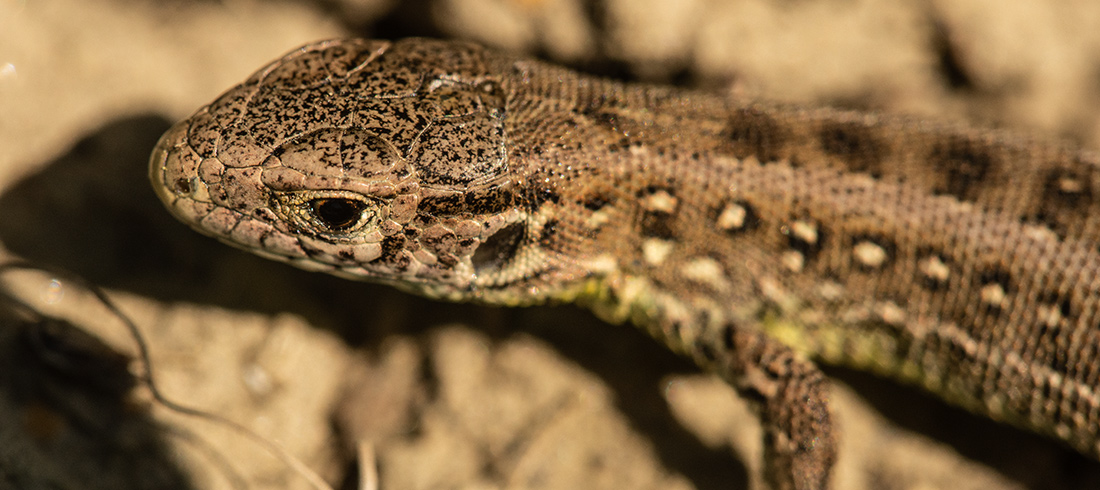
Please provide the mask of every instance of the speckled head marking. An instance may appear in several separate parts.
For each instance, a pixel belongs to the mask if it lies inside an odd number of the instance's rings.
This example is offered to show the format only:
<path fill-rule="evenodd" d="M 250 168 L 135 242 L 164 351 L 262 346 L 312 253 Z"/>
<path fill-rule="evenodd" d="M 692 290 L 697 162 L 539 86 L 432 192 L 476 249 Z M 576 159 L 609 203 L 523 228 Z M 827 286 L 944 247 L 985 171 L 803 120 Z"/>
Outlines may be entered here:
<path fill-rule="evenodd" d="M 543 267 L 537 257 L 525 251 L 529 222 L 504 145 L 504 120 L 507 110 L 498 68 L 485 59 L 479 46 L 426 41 L 396 42 L 351 40 L 322 42 L 298 49 L 266 67 L 169 131 L 159 142 L 151 163 L 151 175 L 159 194 L 178 218 L 226 242 L 305 267 L 350 276 L 394 283 L 434 296 L 460 297 L 475 287 L 497 289 Z"/>

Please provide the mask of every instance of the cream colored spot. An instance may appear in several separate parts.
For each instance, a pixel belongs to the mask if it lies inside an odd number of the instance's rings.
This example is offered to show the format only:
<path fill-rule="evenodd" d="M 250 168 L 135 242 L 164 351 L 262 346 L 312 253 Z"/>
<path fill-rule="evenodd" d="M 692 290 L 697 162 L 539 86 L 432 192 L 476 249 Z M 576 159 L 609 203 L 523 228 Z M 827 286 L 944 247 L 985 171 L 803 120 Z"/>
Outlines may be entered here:
<path fill-rule="evenodd" d="M 888 258 L 886 250 L 882 247 L 870 241 L 861 241 L 854 246 L 853 253 L 856 259 L 863 265 L 868 267 L 875 268 L 882 266 Z"/>
<path fill-rule="evenodd" d="M 1060 438 L 1064 440 L 1069 440 L 1073 432 L 1071 427 L 1070 427 L 1065 424 L 1058 424 L 1055 428 L 1055 432 L 1058 436 Z"/>
<path fill-rule="evenodd" d="M 1050 229 L 1044 226 L 1026 225 L 1024 229 L 1025 236 L 1037 240 L 1049 240 L 1053 241 L 1058 240 L 1057 235 Z"/>
<path fill-rule="evenodd" d="M 877 305 L 876 312 L 884 323 L 896 326 L 901 326 L 905 324 L 906 316 L 906 312 L 893 302 L 882 302 Z"/>
<path fill-rule="evenodd" d="M 1059 191 L 1068 194 L 1077 194 L 1083 192 L 1085 187 L 1084 183 L 1079 179 L 1063 176 L 1057 182 Z"/>
<path fill-rule="evenodd" d="M 706 284 L 716 289 L 723 289 L 728 287 L 729 283 L 720 264 L 714 259 L 707 257 L 693 259 L 685 264 L 682 271 L 685 277 L 698 282 Z"/>
<path fill-rule="evenodd" d="M 601 254 L 588 261 L 586 267 L 593 272 L 604 273 L 612 273 L 618 270 L 618 263 L 612 255 L 608 254 Z"/>
<path fill-rule="evenodd" d="M 1052 305 L 1041 305 L 1038 311 L 1040 320 L 1048 327 L 1052 328 L 1057 327 L 1064 317 L 1063 316 L 1059 307 Z"/>
<path fill-rule="evenodd" d="M 808 244 L 816 244 L 819 238 L 817 226 L 813 223 L 802 220 L 795 220 L 790 226 L 789 231 L 792 236 Z"/>
<path fill-rule="evenodd" d="M 947 281 L 950 276 L 950 268 L 944 263 L 940 257 L 934 255 L 921 260 L 918 264 L 919 271 L 928 279 L 941 283 Z"/>
<path fill-rule="evenodd" d="M 802 272 L 805 263 L 805 259 L 803 254 L 797 251 L 787 251 L 782 254 L 780 258 L 780 262 L 783 266 L 783 267 L 792 272 Z"/>
<path fill-rule="evenodd" d="M 658 190 L 645 198 L 642 203 L 645 208 L 650 211 L 655 211 L 669 213 L 674 211 L 678 203 L 676 198 L 664 190 Z"/>
<path fill-rule="evenodd" d="M 982 287 L 979 294 L 982 302 L 988 305 L 998 307 L 1002 306 L 1006 298 L 1006 293 L 1003 287 L 997 283 L 991 283 Z"/>
<path fill-rule="evenodd" d="M 763 277 L 758 282 L 758 286 L 763 296 L 768 299 L 776 303 L 782 307 L 788 306 L 792 298 L 783 286 L 777 281 L 770 277 Z"/>
<path fill-rule="evenodd" d="M 672 250 L 674 244 L 670 241 L 658 239 L 647 239 L 642 244 L 642 250 L 645 261 L 651 265 L 657 266 L 664 262 Z"/>
<path fill-rule="evenodd" d="M 844 286 L 833 280 L 826 280 L 817 285 L 817 293 L 823 300 L 830 301 L 834 301 L 842 299 L 844 292 Z"/>
<path fill-rule="evenodd" d="M 628 279 L 617 292 L 619 297 L 622 299 L 618 311 L 615 312 L 615 316 L 625 320 L 629 314 L 630 305 L 634 303 L 647 292 L 651 290 L 652 286 L 648 280 L 637 278 L 635 279 Z"/>
<path fill-rule="evenodd" d="M 745 224 L 745 220 L 747 216 L 747 211 L 743 206 L 736 204 L 730 204 L 723 209 L 716 221 L 716 226 L 720 229 L 726 231 L 742 228 Z"/>
<path fill-rule="evenodd" d="M 632 144 L 628 149 L 633 156 L 647 156 L 650 152 L 647 146 L 636 144 Z"/>
<path fill-rule="evenodd" d="M 604 210 L 600 210 L 592 213 L 587 219 L 585 223 L 586 226 L 591 229 L 597 229 L 610 221 L 610 215 Z"/>

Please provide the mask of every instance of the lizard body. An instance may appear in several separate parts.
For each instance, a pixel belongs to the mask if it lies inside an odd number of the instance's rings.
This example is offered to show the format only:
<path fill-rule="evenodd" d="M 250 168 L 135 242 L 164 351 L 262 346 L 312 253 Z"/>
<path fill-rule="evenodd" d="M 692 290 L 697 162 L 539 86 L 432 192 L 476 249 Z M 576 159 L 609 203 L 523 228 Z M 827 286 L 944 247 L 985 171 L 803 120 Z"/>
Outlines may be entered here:
<path fill-rule="evenodd" d="M 953 404 L 1063 440 L 1086 455 L 1100 458 L 1100 158 L 1070 147 L 999 132 L 833 109 L 802 109 L 662 87 L 622 84 L 461 43 L 412 39 L 397 41 L 330 40 L 303 47 L 266 67 L 164 135 L 151 160 L 151 178 L 158 194 L 176 216 L 202 232 L 263 255 L 346 277 L 383 282 L 433 298 L 514 306 L 576 300 L 610 322 L 632 321 L 675 350 L 721 375 L 754 404 L 765 429 L 765 476 L 774 488 L 825 489 L 836 454 L 825 378 L 810 359 L 857 367 L 920 385 Z"/>

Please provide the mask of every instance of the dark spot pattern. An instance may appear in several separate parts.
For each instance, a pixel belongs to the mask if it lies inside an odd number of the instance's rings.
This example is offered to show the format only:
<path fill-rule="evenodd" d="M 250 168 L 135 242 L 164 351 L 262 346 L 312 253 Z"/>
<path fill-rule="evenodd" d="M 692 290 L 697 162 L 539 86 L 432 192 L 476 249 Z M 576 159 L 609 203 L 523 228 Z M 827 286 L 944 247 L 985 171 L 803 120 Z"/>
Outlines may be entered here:
<path fill-rule="evenodd" d="M 949 142 L 936 144 L 933 148 L 930 155 L 930 161 L 942 177 L 942 182 L 933 190 L 938 194 L 946 194 L 954 196 L 963 201 L 973 200 L 977 192 L 976 188 L 980 187 L 984 178 L 991 173 L 996 162 L 996 158 L 989 148 L 978 142 L 961 137 L 954 137 Z"/>
<path fill-rule="evenodd" d="M 855 123 L 839 122 L 841 123 L 826 123 L 819 129 L 817 134 L 819 145 L 824 152 L 834 157 L 853 172 L 867 173 L 876 178 L 881 177 L 883 173 L 882 165 L 887 156 L 888 150 L 888 145 L 876 135 L 873 128 Z"/>
<path fill-rule="evenodd" d="M 674 219 L 673 213 L 663 209 L 647 209 L 645 206 L 653 196 L 663 193 L 675 202 L 677 198 L 673 187 L 676 183 L 671 181 L 666 185 L 650 185 L 639 191 L 636 195 L 636 199 L 643 204 L 639 221 L 639 230 L 642 236 L 648 238 L 656 238 L 668 240 L 675 238 L 673 223 Z M 675 210 L 676 204 L 673 204 Z"/>
<path fill-rule="evenodd" d="M 406 243 L 406 239 L 404 235 L 392 235 L 394 236 L 384 237 L 381 243 L 382 252 L 380 258 L 385 259 L 392 259 L 394 255 L 395 255 L 404 249 Z"/>
<path fill-rule="evenodd" d="M 533 203 L 534 207 L 538 207 L 547 202 L 554 204 L 558 204 L 561 198 L 559 194 L 553 189 L 544 188 L 536 192 L 534 196 Z"/>
<path fill-rule="evenodd" d="M 770 163 L 780 160 L 784 154 L 784 147 L 790 137 L 787 130 L 777 121 L 773 117 L 758 109 L 750 108 L 743 108 L 735 111 L 732 117 L 728 120 L 725 136 L 731 145 L 730 149 L 732 154 L 738 158 L 746 158 L 753 155 L 762 163 Z"/>
<path fill-rule="evenodd" d="M 539 245 L 550 250 L 557 250 L 556 243 L 558 236 L 558 228 L 560 221 L 556 219 L 550 219 L 542 227 L 538 240 Z"/>
<path fill-rule="evenodd" d="M 463 195 L 455 193 L 439 196 L 423 197 L 420 202 L 419 209 L 420 213 L 438 217 L 459 215 L 465 211 L 465 199 Z"/>
<path fill-rule="evenodd" d="M 583 115 L 588 117 L 597 125 L 602 127 L 610 131 L 615 132 L 619 131 L 618 115 L 601 109 L 589 107 L 578 111 Z"/>
<path fill-rule="evenodd" d="M 611 199 L 606 196 L 597 194 L 590 196 L 583 201 L 582 205 L 587 209 L 594 212 L 602 209 L 610 203 Z"/>
<path fill-rule="evenodd" d="M 419 145 L 412 161 L 422 180 L 429 184 L 462 188 L 475 182 L 495 178 L 507 172 L 503 141 L 503 126 L 501 120 L 482 114 L 471 114 L 437 121 L 419 136 Z M 455 165 L 454 162 L 466 162 L 462 165 Z"/>
<path fill-rule="evenodd" d="M 1048 173 L 1044 181 L 1043 192 L 1043 202 L 1069 209 L 1079 209 L 1087 207 L 1093 203 L 1092 178 L 1091 172 L 1079 173 L 1064 169 L 1056 169 Z"/>
<path fill-rule="evenodd" d="M 979 282 L 983 285 L 996 284 L 1000 285 L 1006 292 L 1013 292 L 1011 274 L 1007 271 L 998 267 L 990 267 L 979 273 Z"/>
<path fill-rule="evenodd" d="M 1047 173 L 1043 181 L 1042 193 L 1036 211 L 1028 221 L 1037 222 L 1050 229 L 1061 239 L 1080 231 L 1086 214 L 1095 206 L 1095 195 L 1093 189 L 1093 171 L 1088 169 L 1078 170 L 1055 168 Z"/>
<path fill-rule="evenodd" d="M 639 223 L 639 230 L 642 236 L 649 238 L 656 238 L 668 240 L 676 237 L 673 228 L 673 218 L 672 214 L 661 211 L 644 211 L 641 216 Z"/>
<path fill-rule="evenodd" d="M 465 209 L 466 212 L 479 215 L 501 214 L 516 206 L 516 198 L 514 190 L 510 187 L 506 185 L 495 185 L 480 192 L 467 192 L 464 197 Z M 547 198 L 552 197 L 548 194 L 545 194 Z"/>

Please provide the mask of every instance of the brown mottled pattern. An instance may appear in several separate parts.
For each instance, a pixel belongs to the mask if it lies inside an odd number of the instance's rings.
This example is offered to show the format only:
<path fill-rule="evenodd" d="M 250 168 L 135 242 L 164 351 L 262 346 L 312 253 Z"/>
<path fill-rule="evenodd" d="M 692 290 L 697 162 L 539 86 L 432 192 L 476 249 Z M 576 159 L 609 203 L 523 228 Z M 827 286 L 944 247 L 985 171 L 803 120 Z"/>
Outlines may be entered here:
<path fill-rule="evenodd" d="M 384 282 L 435 298 L 509 305 L 578 300 L 610 321 L 633 321 L 673 348 L 720 374 L 755 405 L 765 430 L 765 473 L 773 488 L 825 489 L 835 455 L 825 379 L 810 359 L 851 365 L 918 384 L 968 409 L 1061 439 L 1091 457 L 1100 456 L 1100 167 L 1097 155 L 1016 135 L 864 113 L 786 107 L 673 89 L 615 83 L 460 43 L 412 39 L 395 42 L 341 40 L 308 45 L 273 63 L 166 133 L 150 162 L 153 185 L 172 213 L 201 231 L 263 255 L 343 276 Z"/>

